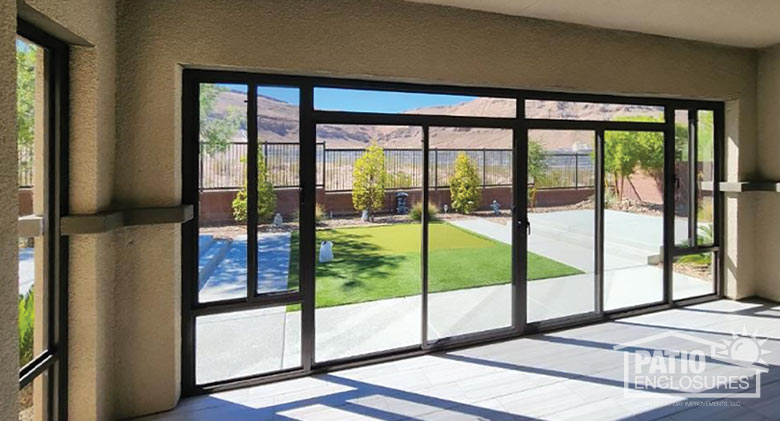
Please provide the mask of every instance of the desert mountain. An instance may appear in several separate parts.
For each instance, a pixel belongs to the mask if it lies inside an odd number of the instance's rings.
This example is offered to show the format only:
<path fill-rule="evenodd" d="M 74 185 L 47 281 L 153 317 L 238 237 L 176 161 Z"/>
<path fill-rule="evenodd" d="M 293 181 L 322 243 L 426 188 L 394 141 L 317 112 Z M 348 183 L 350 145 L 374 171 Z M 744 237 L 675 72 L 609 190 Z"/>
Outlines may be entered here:
<path fill-rule="evenodd" d="M 317 141 L 326 143 L 328 148 L 365 148 L 373 139 L 386 148 L 420 148 L 422 129 L 415 127 L 336 125 L 322 125 L 317 127 Z M 594 120 L 607 120 L 617 116 L 648 116 L 659 115 L 658 109 L 650 106 L 582 103 L 551 101 L 527 101 L 526 115 L 530 117 L 543 118 L 561 117 Z M 261 141 L 272 143 L 288 142 L 297 143 L 299 137 L 298 118 L 298 106 L 266 96 L 258 96 L 258 134 Z M 444 149 L 511 149 L 511 131 L 502 129 L 456 128 L 434 128 L 430 132 L 430 147 Z M 471 116 L 511 117 L 515 114 L 513 99 L 478 98 L 473 100 L 453 105 L 428 107 L 410 110 L 405 113 Z M 540 142 L 548 150 L 562 150 L 585 149 L 593 145 L 595 135 L 591 132 L 535 130 L 530 132 L 530 138 Z M 214 114 L 222 115 L 230 108 L 245 109 L 245 93 L 229 91 L 219 94 Z M 243 129 L 236 140 L 245 140 L 246 133 Z"/>

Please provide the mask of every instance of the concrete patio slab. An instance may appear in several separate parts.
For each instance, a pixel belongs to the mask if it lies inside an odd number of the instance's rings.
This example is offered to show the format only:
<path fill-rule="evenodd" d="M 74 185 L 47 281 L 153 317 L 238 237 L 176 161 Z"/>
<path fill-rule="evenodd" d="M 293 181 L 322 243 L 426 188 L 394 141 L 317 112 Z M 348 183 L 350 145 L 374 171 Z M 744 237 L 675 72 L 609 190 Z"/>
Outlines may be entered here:
<path fill-rule="evenodd" d="M 208 302 L 242 297 L 246 296 L 247 264 L 247 237 L 243 235 L 235 237 L 229 245 L 225 253 L 218 254 L 213 257 L 219 259 L 218 264 L 209 275 L 199 293 L 199 302 Z M 290 253 L 290 233 L 258 233 L 258 293 L 287 290 Z M 216 240 L 212 248 L 219 245 L 220 240 Z M 202 259 L 209 258 L 208 252 Z"/>

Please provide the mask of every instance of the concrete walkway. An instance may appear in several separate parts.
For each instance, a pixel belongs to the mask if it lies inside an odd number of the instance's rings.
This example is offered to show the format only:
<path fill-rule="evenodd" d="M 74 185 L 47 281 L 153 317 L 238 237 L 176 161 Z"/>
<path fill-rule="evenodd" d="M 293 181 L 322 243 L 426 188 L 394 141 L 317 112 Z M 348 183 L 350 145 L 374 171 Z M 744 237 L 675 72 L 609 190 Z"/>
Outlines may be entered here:
<path fill-rule="evenodd" d="M 237 298 L 246 297 L 247 261 L 247 239 L 246 235 L 234 237 L 233 242 L 218 243 L 211 247 L 226 247 L 226 251 L 212 255 L 207 252 L 201 255 L 201 260 L 212 258 L 221 259 L 205 281 L 199 293 L 199 302 L 206 302 Z M 290 253 L 290 233 L 258 233 L 258 292 L 282 291 L 287 290 Z M 201 262 L 200 266 L 205 267 L 207 263 Z"/>
<path fill-rule="evenodd" d="M 542 280 L 534 280 L 528 284 L 528 321 L 536 321 L 594 311 L 594 223 L 592 209 L 557 212 L 528 214 L 532 229 L 528 241 L 529 251 L 580 269 L 586 274 Z M 663 270 L 659 265 L 652 263 L 660 257 L 663 234 L 663 218 L 659 216 L 643 215 L 607 210 L 605 214 L 605 256 L 604 303 L 606 311 L 663 300 Z M 481 218 L 454 220 L 454 225 L 511 245 L 511 227 Z M 713 282 L 674 272 L 674 297 L 678 299 L 707 294 L 713 292 Z M 684 220 L 677 220 L 675 226 L 676 235 L 681 235 L 687 228 Z"/>

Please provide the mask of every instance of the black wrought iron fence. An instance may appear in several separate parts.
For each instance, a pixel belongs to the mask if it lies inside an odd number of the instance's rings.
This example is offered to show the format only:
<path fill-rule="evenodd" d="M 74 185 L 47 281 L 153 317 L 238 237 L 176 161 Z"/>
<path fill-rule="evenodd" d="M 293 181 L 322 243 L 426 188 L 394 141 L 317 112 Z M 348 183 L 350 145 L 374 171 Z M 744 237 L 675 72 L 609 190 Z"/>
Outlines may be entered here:
<path fill-rule="evenodd" d="M 429 154 L 430 188 L 447 188 L 454 169 L 455 158 L 461 153 L 468 155 L 476 164 L 484 187 L 512 186 L 512 149 L 431 149 Z M 202 190 L 233 189 L 240 188 L 245 182 L 247 143 L 243 142 L 233 142 L 223 151 L 208 153 L 203 150 L 200 156 L 200 185 Z M 540 189 L 582 188 L 594 186 L 594 167 L 590 152 L 551 152 L 546 157 L 547 163 L 545 171 L 530 180 Z M 328 191 L 350 191 L 352 187 L 352 178 L 355 162 L 365 153 L 365 149 L 353 149 L 325 148 L 324 143 L 317 143 L 317 186 Z M 299 172 L 299 143 L 266 143 L 259 146 L 271 182 L 278 188 L 297 187 Z M 422 187 L 422 151 L 418 149 L 394 149 L 384 149 L 387 175 L 387 187 L 391 189 L 418 188 Z"/>
<path fill-rule="evenodd" d="M 32 146 L 24 146 L 20 145 L 18 148 L 18 183 L 19 187 L 28 188 L 33 186 L 34 156 L 34 151 Z"/>

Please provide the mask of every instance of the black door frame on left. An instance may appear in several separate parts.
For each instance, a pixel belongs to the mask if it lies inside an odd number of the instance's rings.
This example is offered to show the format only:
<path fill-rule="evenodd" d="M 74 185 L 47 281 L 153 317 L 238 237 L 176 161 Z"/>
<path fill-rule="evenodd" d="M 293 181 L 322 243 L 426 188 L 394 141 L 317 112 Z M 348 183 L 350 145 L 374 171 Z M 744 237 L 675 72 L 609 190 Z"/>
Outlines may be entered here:
<path fill-rule="evenodd" d="M 44 48 L 44 71 L 46 95 L 44 105 L 44 157 L 46 161 L 44 166 L 45 213 L 43 217 L 47 251 L 45 258 L 45 288 L 48 294 L 47 307 L 48 316 L 46 323 L 48 341 L 46 349 L 20 370 L 20 390 L 45 373 L 49 374 L 46 412 L 51 420 L 67 420 L 68 314 L 68 238 L 60 234 L 60 220 L 69 210 L 69 50 L 67 44 L 24 20 L 17 18 L 17 34 L 22 37 Z"/>
<path fill-rule="evenodd" d="M 527 250 L 527 171 L 523 170 L 527 157 L 528 129 L 594 130 L 602 143 L 605 130 L 664 132 L 666 184 L 674 158 L 674 109 L 696 107 L 714 110 L 717 124 L 722 128 L 723 102 L 606 95 L 562 93 L 507 89 L 421 84 L 224 71 L 185 69 L 183 73 L 182 107 L 183 203 L 194 206 L 195 218 L 182 226 L 182 386 L 185 395 L 211 392 L 296 377 L 347 367 L 522 336 L 527 334 L 592 323 L 720 298 L 722 287 L 714 294 L 676 302 L 672 299 L 670 261 L 672 250 L 670 238 L 673 209 L 666 188 L 664 231 L 664 301 L 606 312 L 602 302 L 603 280 L 597 282 L 596 312 L 535 323 L 526 323 L 527 282 L 525 254 Z M 425 141 L 429 127 L 472 127 L 513 129 L 513 146 L 514 186 L 512 279 L 513 324 L 511 328 L 471 334 L 417 346 L 340 360 L 316 363 L 314 346 L 315 268 L 316 128 L 317 124 L 347 124 L 413 126 L 422 127 Z M 198 87 L 200 83 L 243 84 L 252 92 L 259 85 L 295 87 L 300 91 L 300 212 L 300 290 L 253 298 L 254 291 L 245 298 L 203 304 L 197 302 L 198 168 Z M 302 362 L 299 368 L 202 384 L 195 384 L 195 318 L 201 316 L 294 303 L 302 303 Z M 314 87 L 462 95 L 516 99 L 516 115 L 511 117 L 482 117 L 330 111 L 314 109 Z M 664 122 L 565 120 L 525 117 L 525 100 L 546 100 L 663 106 Z M 716 131 L 716 144 L 723 141 L 723 129 Z M 602 245 L 596 249 L 597 258 L 603 259 L 603 234 Z M 426 253 L 427 230 L 423 228 L 423 249 Z M 258 128 L 249 123 L 250 139 Z M 421 269 L 424 291 L 427 268 Z M 722 230 L 715 227 L 719 247 Z M 718 148 L 716 161 L 720 162 L 721 152 Z M 246 101 L 254 102 L 250 93 Z M 717 194 L 718 207 L 721 200 Z"/>

